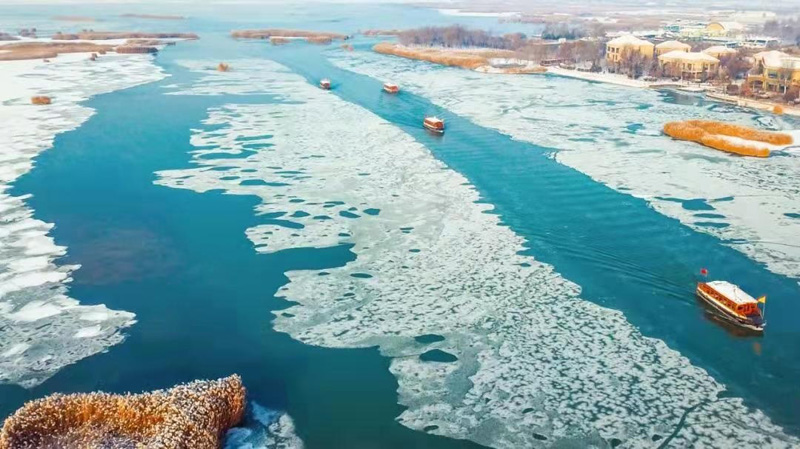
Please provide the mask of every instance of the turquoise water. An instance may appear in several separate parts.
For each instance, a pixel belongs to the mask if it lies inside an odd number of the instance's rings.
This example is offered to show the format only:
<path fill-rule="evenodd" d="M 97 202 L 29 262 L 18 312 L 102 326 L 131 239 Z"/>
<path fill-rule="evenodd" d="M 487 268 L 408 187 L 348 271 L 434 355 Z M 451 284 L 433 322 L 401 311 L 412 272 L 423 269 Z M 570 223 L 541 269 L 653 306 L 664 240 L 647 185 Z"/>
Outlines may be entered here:
<path fill-rule="evenodd" d="M 334 95 L 364 108 L 401 128 L 453 169 L 465 176 L 508 227 L 526 240 L 526 251 L 582 287 L 581 298 L 619 311 L 646 336 L 661 339 L 728 387 L 731 395 L 740 397 L 794 434 L 799 434 L 800 328 L 795 320 L 800 292 L 797 281 L 774 274 L 713 237 L 693 231 L 651 209 L 646 202 L 615 191 L 549 158 L 550 149 L 516 141 L 440 108 L 424 98 L 406 92 L 393 97 L 380 94 L 381 81 L 336 68 L 326 58 L 327 48 L 300 44 L 283 47 L 232 41 L 223 34 L 233 26 L 264 25 L 236 6 L 215 19 L 201 9 L 196 18 L 176 26 L 201 33 L 201 41 L 182 43 L 161 53 L 155 61 L 172 76 L 159 82 L 96 97 L 86 103 L 98 113 L 78 129 L 58 136 L 52 148 L 36 158 L 36 168 L 14 184 L 13 195 L 34 194 L 28 203 L 40 220 L 57 224 L 50 234 L 70 251 L 59 263 L 80 263 L 69 292 L 83 304 L 105 303 L 111 308 L 135 312 L 137 321 L 122 344 L 67 367 L 40 386 L 27 390 L 14 386 L 0 386 L 0 414 L 7 415 L 26 401 L 55 391 L 142 391 L 195 379 L 241 373 L 252 399 L 266 407 L 289 412 L 306 447 L 397 447 L 469 447 L 475 444 L 412 431 L 394 421 L 402 411 L 396 400 L 397 381 L 388 370 L 390 362 L 374 349 L 332 349 L 307 346 L 271 329 L 272 313 L 289 305 L 272 294 L 287 281 L 285 271 L 339 267 L 356 257 L 348 244 L 326 249 L 292 249 L 269 255 L 258 255 L 243 231 L 271 219 L 253 214 L 257 199 L 212 192 L 201 194 L 154 185 L 155 171 L 189 167 L 192 129 L 203 128 L 208 109 L 226 104 L 260 104 L 280 101 L 268 95 L 166 96 L 167 85 L 192 83 L 197 76 L 176 63 L 185 59 L 270 58 L 315 84 L 322 76 L 334 79 Z M 734 279 L 745 289 L 770 295 L 769 330 L 762 338 L 745 337 L 710 319 L 692 295 L 698 268 L 707 267 L 720 278 Z M 359 28 L 403 26 L 385 18 L 401 10 L 394 6 L 286 9 L 268 25 L 352 31 Z M 448 132 L 440 138 L 419 129 L 420 117 L 434 113 L 448 120 Z M 456 20 L 415 9 L 403 9 L 405 23 Z M 683 207 L 714 212 L 695 201 Z M 358 49 L 366 48 L 371 41 L 356 41 Z M 33 8 L 29 18 L 45 14 Z M 667 95 L 663 101 L 682 101 Z"/>

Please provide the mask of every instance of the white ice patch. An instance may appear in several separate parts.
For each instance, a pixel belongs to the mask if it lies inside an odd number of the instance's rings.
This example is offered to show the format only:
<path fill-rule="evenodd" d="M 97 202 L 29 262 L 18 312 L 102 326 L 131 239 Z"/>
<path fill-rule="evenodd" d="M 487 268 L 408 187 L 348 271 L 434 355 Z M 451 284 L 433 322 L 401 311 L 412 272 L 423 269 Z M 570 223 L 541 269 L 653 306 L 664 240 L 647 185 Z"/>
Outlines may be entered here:
<path fill-rule="evenodd" d="M 710 119 L 756 126 L 787 127 L 779 117 L 760 117 L 754 113 L 728 106 L 700 107 L 694 104 L 665 103 L 658 92 L 542 75 L 522 76 L 485 75 L 366 52 L 336 52 L 331 60 L 340 67 L 379 79 L 390 79 L 400 84 L 401 88 L 423 95 L 438 105 L 488 128 L 493 128 L 516 139 L 560 150 L 553 155 L 557 161 L 574 168 L 613 188 L 648 201 L 654 209 L 699 231 L 716 236 L 754 260 L 764 263 L 773 272 L 800 279 L 800 220 L 787 214 L 800 214 L 800 163 L 795 155 L 774 155 L 767 159 L 738 157 L 703 147 L 692 142 L 676 141 L 662 134 L 662 126 L 669 121 L 692 119 Z M 714 212 L 725 218 L 698 217 L 679 203 L 659 198 L 716 199 L 734 197 L 729 201 L 713 203 Z"/>
<path fill-rule="evenodd" d="M 93 114 L 92 110 L 79 104 L 91 96 L 161 79 L 164 75 L 152 62 L 152 56 L 103 54 L 97 61 L 88 61 L 88 54 L 69 54 L 53 58 L 49 64 L 38 60 L 0 62 L 0 164 L 0 383 L 15 383 L 28 388 L 39 384 L 63 367 L 107 348 L 122 341 L 121 329 L 134 324 L 134 314 L 126 312 L 110 310 L 103 305 L 83 306 L 68 296 L 66 284 L 76 266 L 56 265 L 53 260 L 66 254 L 66 248 L 56 245 L 48 234 L 53 225 L 34 219 L 32 210 L 24 203 L 29 196 L 14 197 L 8 193 L 11 183 L 32 168 L 34 158 L 41 152 L 50 147 L 56 134 L 77 128 Z M 45 106 L 30 105 L 30 97 L 35 95 L 51 96 L 53 104 Z"/>
<path fill-rule="evenodd" d="M 224 449 L 303 449 L 304 445 L 301 439 L 296 435 L 293 421 L 290 416 L 284 413 L 267 409 L 252 401 L 246 419 L 247 427 L 233 428 L 227 432 Z"/>
<path fill-rule="evenodd" d="M 408 408 L 397 420 L 411 428 L 501 448 L 546 447 L 563 445 L 604 447 L 616 438 L 626 447 L 657 447 L 671 437 L 673 447 L 790 447 L 800 444 L 759 411 L 748 409 L 739 398 L 720 398 L 726 388 L 661 341 L 643 336 L 620 313 L 580 299 L 580 288 L 533 258 L 519 255 L 524 241 L 501 223 L 464 178 L 435 159 L 427 149 L 394 126 L 367 111 L 312 86 L 277 64 L 265 61 L 240 61 L 231 63 L 262 90 L 292 99 L 291 103 L 224 106 L 210 110 L 208 131 L 198 130 L 191 141 L 209 152 L 243 151 L 243 136 L 269 136 L 270 147 L 263 147 L 246 157 L 209 159 L 195 153 L 196 168 L 159 172 L 157 184 L 202 192 L 214 189 L 261 198 L 257 213 L 294 224 L 276 233 L 273 225 L 247 230 L 258 251 L 269 252 L 286 248 L 332 246 L 340 242 L 330 236 L 340 230 L 358 258 L 340 268 L 286 273 L 290 281 L 278 294 L 297 304 L 276 313 L 275 328 L 309 344 L 330 347 L 377 347 L 392 360 L 390 370 L 398 378 L 400 403 Z M 244 179 L 289 185 L 241 185 Z M 201 84 L 194 92 L 213 93 Z M 678 424 L 690 408 L 685 426 Z M 434 334 L 444 338 L 414 338 Z"/>

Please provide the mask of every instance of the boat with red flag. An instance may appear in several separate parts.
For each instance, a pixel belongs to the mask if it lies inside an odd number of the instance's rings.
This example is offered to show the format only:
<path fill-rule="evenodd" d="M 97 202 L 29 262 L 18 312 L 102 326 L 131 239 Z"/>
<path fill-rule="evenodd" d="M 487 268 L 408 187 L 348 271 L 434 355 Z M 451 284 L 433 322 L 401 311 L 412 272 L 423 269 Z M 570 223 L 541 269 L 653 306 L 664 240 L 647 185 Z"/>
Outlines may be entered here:
<path fill-rule="evenodd" d="M 707 282 L 698 282 L 696 290 L 698 297 L 718 311 L 725 320 L 741 327 L 757 332 L 763 332 L 766 323 L 763 310 L 759 308 L 759 304 L 766 305 L 766 295 L 756 299 L 736 285 L 726 281 L 711 281 Z M 705 276 L 708 270 L 701 271 Z"/>

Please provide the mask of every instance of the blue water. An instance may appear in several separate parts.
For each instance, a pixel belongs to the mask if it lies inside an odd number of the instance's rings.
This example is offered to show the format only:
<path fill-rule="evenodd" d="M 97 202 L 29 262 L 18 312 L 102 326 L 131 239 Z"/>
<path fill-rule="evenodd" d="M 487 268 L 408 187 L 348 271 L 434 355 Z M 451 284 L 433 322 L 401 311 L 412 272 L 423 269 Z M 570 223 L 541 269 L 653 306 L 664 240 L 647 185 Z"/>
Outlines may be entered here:
<path fill-rule="evenodd" d="M 70 251 L 59 263 L 79 263 L 69 294 L 84 304 L 106 303 L 110 308 L 135 312 L 138 322 L 127 331 L 128 339 L 108 350 L 67 367 L 43 384 L 30 390 L 0 385 L 0 415 L 7 415 L 27 400 L 55 392 L 102 390 L 115 392 L 148 390 L 194 379 L 241 373 L 251 398 L 269 408 L 289 412 L 308 448 L 346 447 L 419 448 L 471 447 L 475 444 L 411 431 L 393 420 L 403 411 L 396 398 L 397 383 L 388 370 L 389 362 L 374 349 L 343 350 L 309 347 L 271 329 L 272 312 L 288 305 L 272 295 L 286 281 L 285 271 L 339 267 L 356 257 L 347 246 L 323 249 L 295 249 L 269 255 L 257 255 L 243 230 L 277 217 L 254 216 L 257 199 L 211 192 L 200 194 L 153 185 L 156 171 L 189 167 L 191 129 L 203 128 L 208 109 L 228 103 L 268 103 L 276 100 L 269 96 L 166 96 L 165 85 L 189 83 L 196 77 L 175 62 L 184 59 L 228 60 L 251 57 L 272 58 L 314 83 L 323 76 L 335 79 L 333 94 L 365 108 L 400 127 L 475 185 L 483 201 L 494 205 L 504 224 L 526 239 L 526 253 L 553 266 L 559 273 L 582 287 L 582 298 L 619 311 L 645 335 L 663 340 L 752 405 L 795 434 L 800 434 L 800 328 L 797 324 L 800 290 L 796 281 L 772 273 L 715 238 L 694 231 L 654 211 L 645 202 L 610 189 L 549 158 L 551 149 L 522 143 L 439 108 L 426 99 L 405 92 L 397 96 L 380 95 L 381 81 L 338 69 L 325 59 L 327 48 L 300 44 L 283 47 L 232 41 L 224 34 L 233 27 L 265 26 L 242 5 L 226 8 L 217 18 L 203 7 L 194 7 L 195 17 L 172 27 L 201 32 L 201 41 L 182 43 L 159 54 L 155 61 L 172 76 L 157 83 L 95 97 L 85 104 L 98 112 L 77 130 L 59 135 L 51 149 L 37 157 L 35 169 L 15 183 L 12 194 L 34 194 L 28 202 L 38 219 L 57 224 L 50 234 Z M 770 295 L 769 330 L 763 337 L 744 336 L 711 319 L 693 295 L 695 274 L 704 266 L 720 278 L 735 279 L 744 289 Z M 283 10 L 267 25 L 338 31 L 455 21 L 421 9 L 381 6 L 310 9 L 299 6 Z M 448 120 L 448 132 L 440 138 L 420 130 L 419 117 L 434 113 Z M 712 199 L 681 200 L 684 208 L 698 212 L 698 220 L 714 212 Z M 32 7 L 14 16 L 43 21 L 44 10 Z M 514 26 L 470 19 L 500 29 Z M 169 25 L 132 21 L 143 28 Z M 93 11 L 79 6 L 71 14 L 88 14 Z M 372 40 L 357 40 L 356 47 L 365 49 Z M 431 359 L 447 359 L 447 353 L 431 353 Z M 111 11 L 106 24 L 119 22 Z M 437 334 L 418 337 L 436 342 Z"/>

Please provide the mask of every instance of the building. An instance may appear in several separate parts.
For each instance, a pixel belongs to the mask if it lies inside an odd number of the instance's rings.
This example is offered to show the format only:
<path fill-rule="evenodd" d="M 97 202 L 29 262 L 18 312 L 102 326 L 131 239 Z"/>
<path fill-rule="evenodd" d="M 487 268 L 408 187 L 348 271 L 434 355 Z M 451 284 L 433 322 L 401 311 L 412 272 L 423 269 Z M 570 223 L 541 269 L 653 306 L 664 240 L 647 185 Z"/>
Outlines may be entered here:
<path fill-rule="evenodd" d="M 674 40 L 669 40 L 655 45 L 655 52 L 657 56 L 674 51 L 679 51 L 688 52 L 691 50 L 691 46 L 687 44 Z"/>
<path fill-rule="evenodd" d="M 741 46 L 745 48 L 758 49 L 763 49 L 774 48 L 778 47 L 780 43 L 779 39 L 773 37 L 757 36 L 747 36 L 742 41 Z"/>
<path fill-rule="evenodd" d="M 790 88 L 794 86 L 800 87 L 800 57 L 793 56 L 779 51 L 772 50 L 758 53 L 753 56 L 755 64 L 753 70 L 747 75 L 747 82 L 754 90 L 758 89 L 770 92 L 784 93 Z"/>
<path fill-rule="evenodd" d="M 718 46 L 713 46 L 701 51 L 709 55 L 719 59 L 723 57 L 737 54 L 738 52 L 736 49 L 725 46 L 717 45 Z"/>
<path fill-rule="evenodd" d="M 617 65 L 622 60 L 622 56 L 626 53 L 637 53 L 647 58 L 652 58 L 654 53 L 654 44 L 650 42 L 628 34 L 617 37 L 607 42 L 606 47 L 606 60 L 609 66 Z"/>
<path fill-rule="evenodd" d="M 713 56 L 700 52 L 687 52 L 676 50 L 662 55 L 658 58 L 659 62 L 667 74 L 674 76 L 678 76 L 684 79 L 705 79 L 712 75 L 716 74 L 719 68 L 719 60 Z"/>
<path fill-rule="evenodd" d="M 745 31 L 745 26 L 738 22 L 710 22 L 705 29 L 705 35 L 710 36 L 728 36 L 740 34 Z"/>

